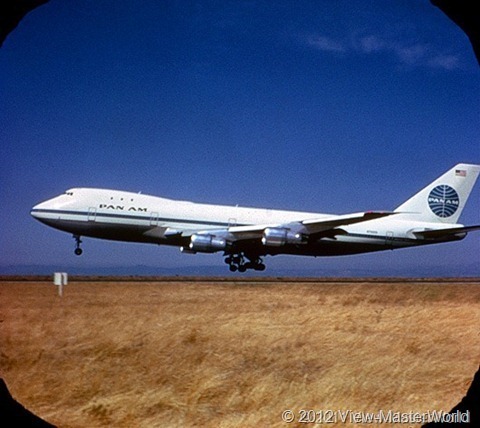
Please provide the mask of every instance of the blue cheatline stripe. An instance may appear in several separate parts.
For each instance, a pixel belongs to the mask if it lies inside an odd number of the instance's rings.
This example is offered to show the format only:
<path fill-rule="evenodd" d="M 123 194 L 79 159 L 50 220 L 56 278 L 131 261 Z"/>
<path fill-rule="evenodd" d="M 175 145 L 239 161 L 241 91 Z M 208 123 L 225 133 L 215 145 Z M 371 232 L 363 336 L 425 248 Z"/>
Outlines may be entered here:
<path fill-rule="evenodd" d="M 169 222 L 191 224 L 195 224 L 212 226 L 227 227 L 231 226 L 230 223 L 201 220 L 178 219 L 157 217 L 151 217 L 151 212 L 147 215 L 140 215 L 124 214 L 95 212 L 63 210 L 39 209 L 32 209 L 31 213 L 61 214 L 97 217 L 124 219 L 129 219 L 149 221 L 152 220 L 160 222 Z M 249 224 L 235 224 L 235 226 L 246 226 Z"/>

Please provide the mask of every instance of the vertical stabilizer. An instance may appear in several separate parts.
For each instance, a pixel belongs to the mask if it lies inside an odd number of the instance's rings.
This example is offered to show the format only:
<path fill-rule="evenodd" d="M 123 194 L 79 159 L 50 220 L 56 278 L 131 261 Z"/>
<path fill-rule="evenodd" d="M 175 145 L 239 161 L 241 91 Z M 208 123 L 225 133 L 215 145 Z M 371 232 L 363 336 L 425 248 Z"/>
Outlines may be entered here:
<path fill-rule="evenodd" d="M 480 170 L 480 165 L 464 164 L 458 164 L 398 207 L 395 212 L 402 212 L 409 213 L 412 219 L 419 221 L 446 223 L 457 223 L 473 187 L 478 177 Z"/>

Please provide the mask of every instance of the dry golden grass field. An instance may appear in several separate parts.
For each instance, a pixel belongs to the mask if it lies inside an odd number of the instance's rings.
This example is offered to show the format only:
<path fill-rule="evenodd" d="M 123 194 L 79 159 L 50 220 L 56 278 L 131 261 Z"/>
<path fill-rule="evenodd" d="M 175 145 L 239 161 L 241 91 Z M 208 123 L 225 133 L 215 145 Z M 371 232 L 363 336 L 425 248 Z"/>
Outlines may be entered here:
<path fill-rule="evenodd" d="M 60 298 L 50 281 L 0 281 L 0 375 L 6 382 L 14 398 L 37 415 L 60 427 L 285 427 L 316 426 L 298 422 L 301 410 L 334 411 L 377 412 L 381 410 L 399 412 L 449 410 L 464 396 L 480 362 L 480 280 L 440 281 L 309 281 L 299 282 L 231 280 L 203 281 L 173 279 L 169 281 L 71 281 Z M 282 411 L 290 408 L 298 419 L 290 425 L 282 421 Z M 361 426 L 338 421 L 331 426 Z"/>

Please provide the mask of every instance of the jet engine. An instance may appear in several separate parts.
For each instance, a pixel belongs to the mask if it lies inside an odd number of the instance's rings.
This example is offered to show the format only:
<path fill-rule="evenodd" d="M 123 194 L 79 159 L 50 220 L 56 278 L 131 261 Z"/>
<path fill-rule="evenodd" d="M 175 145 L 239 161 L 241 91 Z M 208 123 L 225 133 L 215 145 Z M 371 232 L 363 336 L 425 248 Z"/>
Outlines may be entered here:
<path fill-rule="evenodd" d="M 262 239 L 261 240 L 263 245 L 268 246 L 278 247 L 287 244 L 304 244 L 305 242 L 303 235 L 300 233 L 296 233 L 292 232 L 288 229 L 284 228 L 266 228 L 263 233 Z"/>
<path fill-rule="evenodd" d="M 216 237 L 212 235 L 208 234 L 193 234 L 190 240 L 189 249 L 194 252 L 201 252 L 212 253 L 220 250 L 224 250 L 227 245 L 227 241 L 223 238 Z"/>

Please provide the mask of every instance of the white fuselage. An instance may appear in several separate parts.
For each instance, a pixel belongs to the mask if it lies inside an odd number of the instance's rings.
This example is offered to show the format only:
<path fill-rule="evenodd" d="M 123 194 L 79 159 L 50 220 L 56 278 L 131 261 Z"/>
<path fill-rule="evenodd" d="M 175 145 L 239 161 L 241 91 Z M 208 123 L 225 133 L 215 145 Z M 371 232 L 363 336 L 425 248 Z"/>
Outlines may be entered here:
<path fill-rule="evenodd" d="M 39 204 L 32 208 L 31 214 L 40 221 L 50 226 L 75 235 L 125 241 L 154 243 L 166 245 L 185 246 L 193 233 L 212 231 L 237 226 L 263 225 L 267 227 L 302 220 L 317 219 L 331 219 L 335 216 L 325 214 L 202 204 L 168 199 L 124 191 L 101 189 L 74 188 L 59 196 Z M 280 247 L 259 247 L 257 242 L 254 251 L 261 255 L 285 253 L 316 256 L 350 254 L 421 245 L 462 239 L 466 234 L 452 235 L 444 239 L 419 239 L 413 232 L 445 228 L 445 224 L 412 221 L 408 214 L 399 213 L 393 216 L 342 226 L 341 232 L 331 236 L 321 236 L 306 245 L 287 245 Z M 453 223 L 452 227 L 462 226 Z"/>

